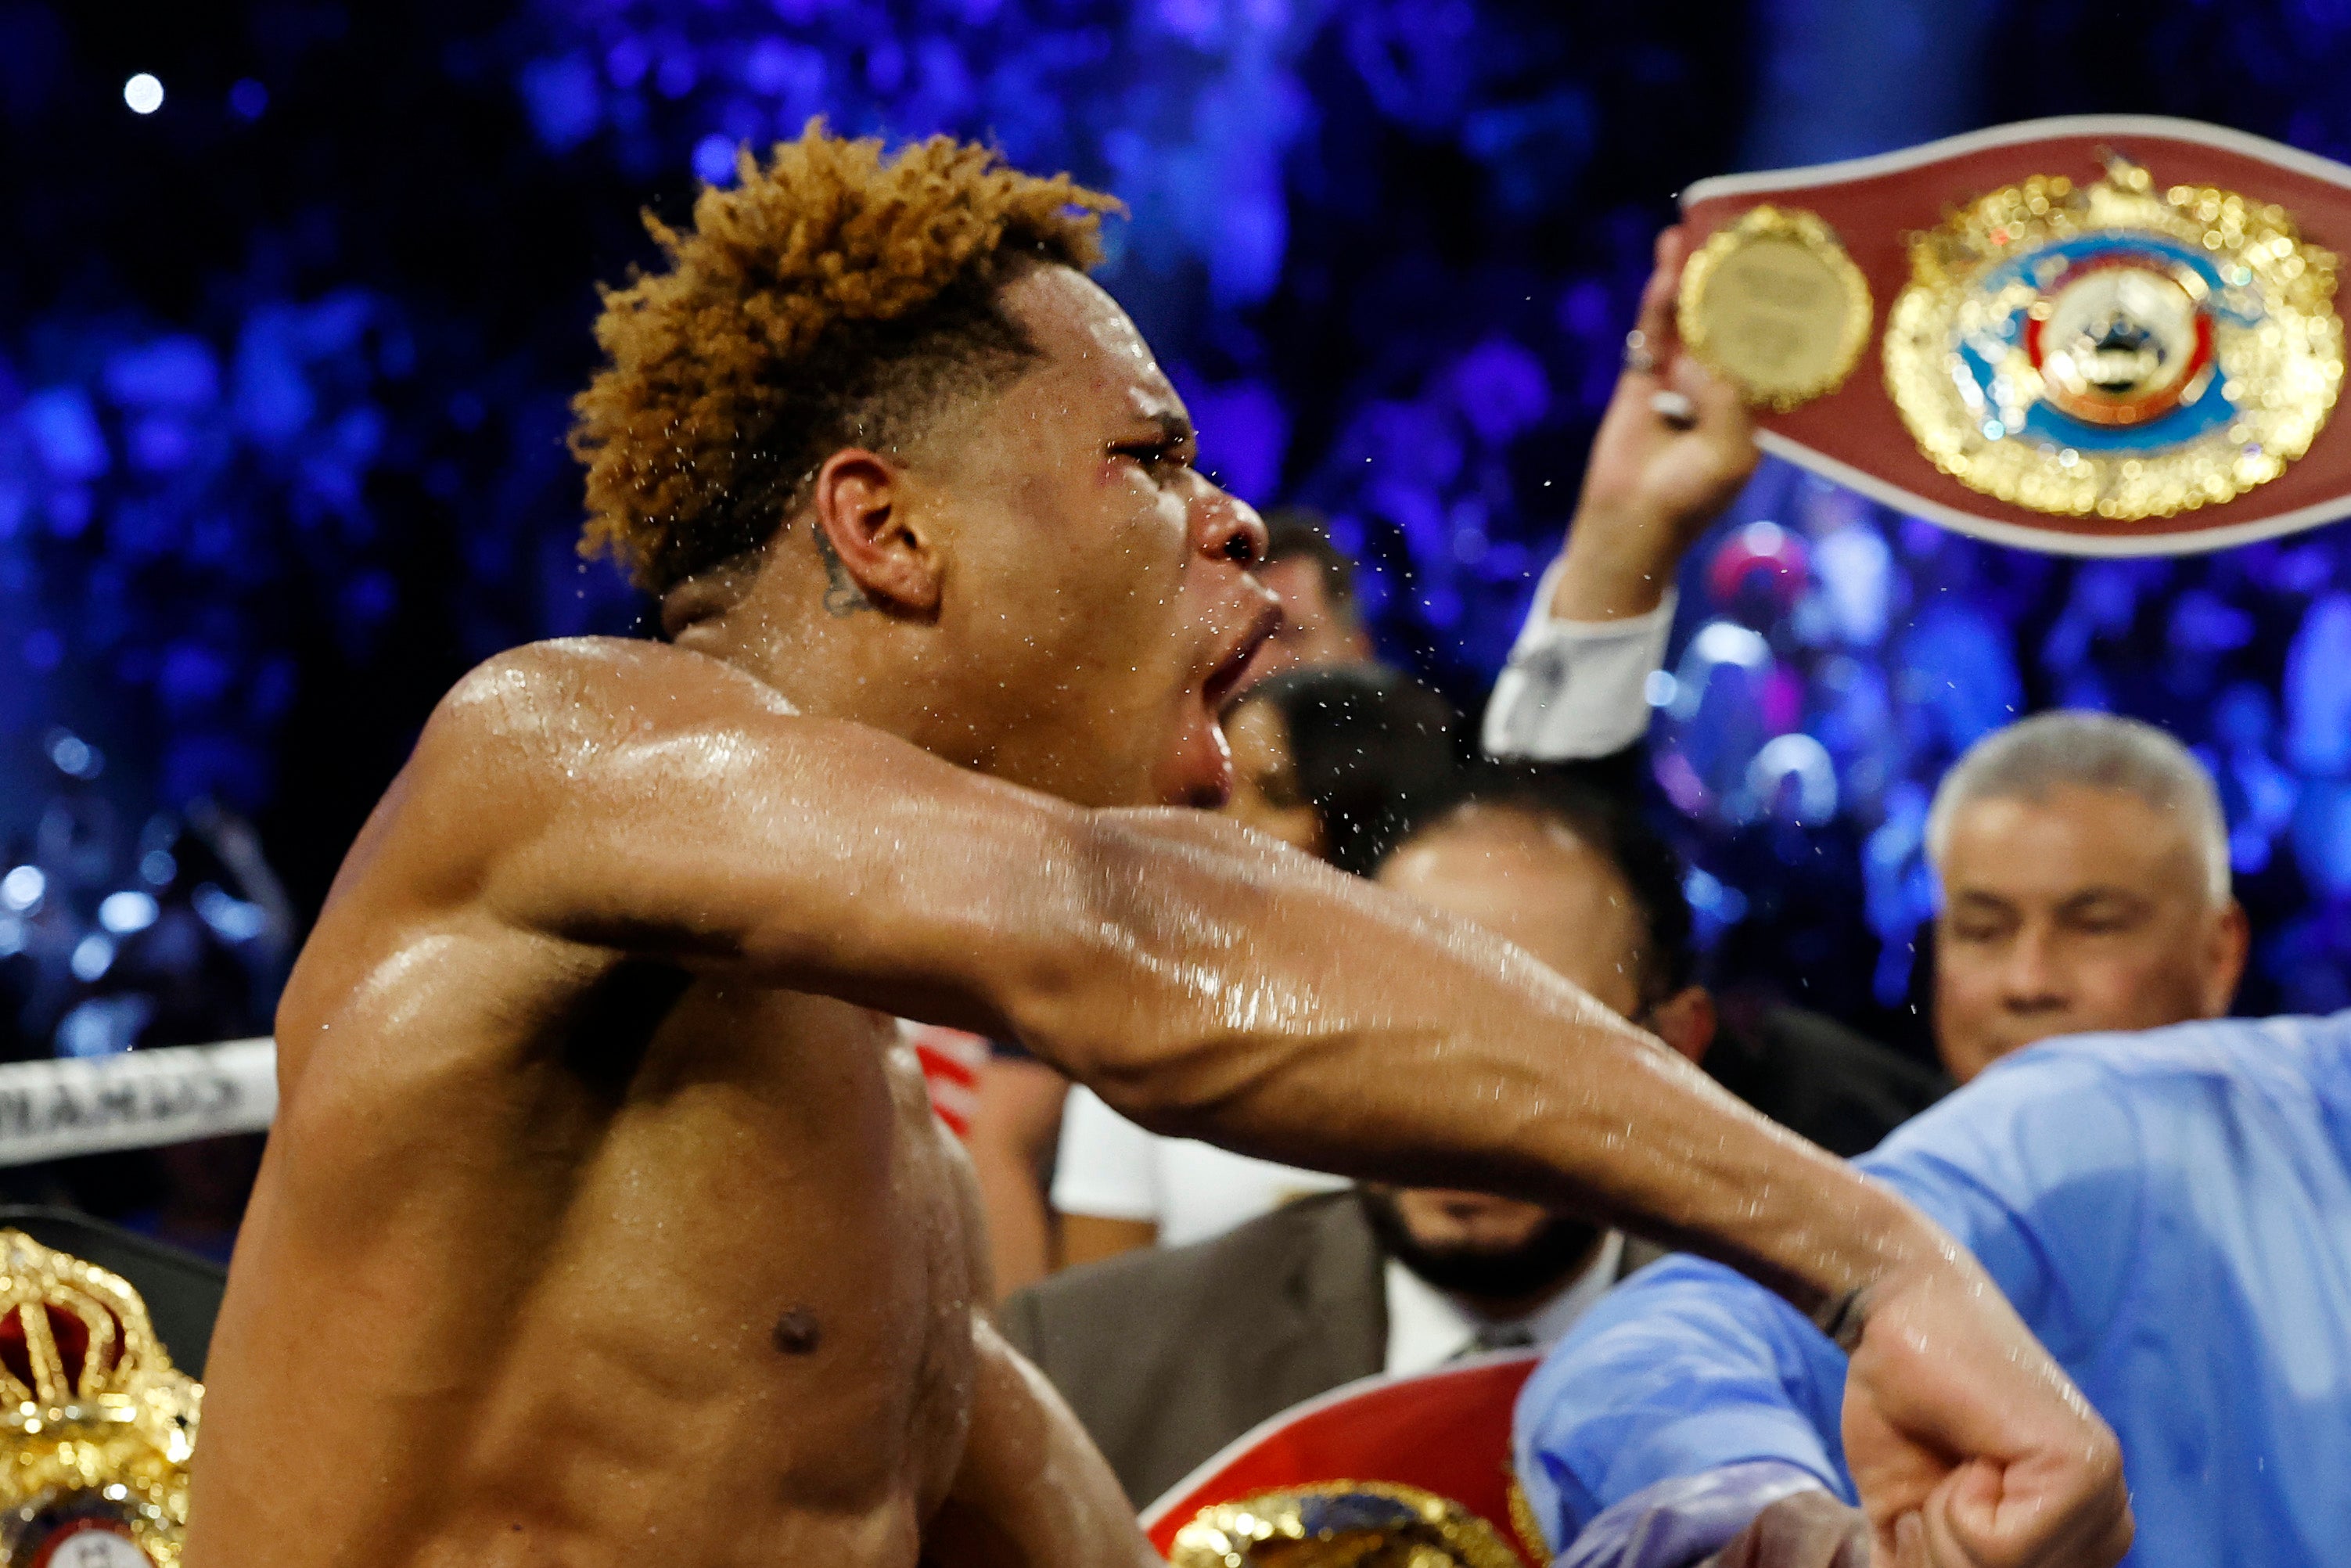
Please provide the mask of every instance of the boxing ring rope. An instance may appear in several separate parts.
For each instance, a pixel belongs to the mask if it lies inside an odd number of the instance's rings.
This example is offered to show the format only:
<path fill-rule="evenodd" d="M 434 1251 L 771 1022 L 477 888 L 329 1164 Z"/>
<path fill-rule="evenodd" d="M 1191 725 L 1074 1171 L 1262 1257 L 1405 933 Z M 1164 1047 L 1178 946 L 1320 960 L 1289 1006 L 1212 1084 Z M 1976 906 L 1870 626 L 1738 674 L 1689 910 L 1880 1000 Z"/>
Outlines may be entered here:
<path fill-rule="evenodd" d="M 263 1037 L 200 1046 L 159 1048 L 97 1058 L 0 1063 L 0 1167 L 267 1129 L 277 1108 L 275 1040 Z"/>
<path fill-rule="evenodd" d="M 268 1129 L 277 1109 L 275 1042 L 268 1036 L 196 1046 L 152 1048 L 106 1056 L 0 1063 L 0 1168 Z M 958 1136 L 965 1133 L 988 1047 L 983 1038 L 960 1031 L 902 1022 L 901 1028 L 922 1065 L 936 1111 Z"/>

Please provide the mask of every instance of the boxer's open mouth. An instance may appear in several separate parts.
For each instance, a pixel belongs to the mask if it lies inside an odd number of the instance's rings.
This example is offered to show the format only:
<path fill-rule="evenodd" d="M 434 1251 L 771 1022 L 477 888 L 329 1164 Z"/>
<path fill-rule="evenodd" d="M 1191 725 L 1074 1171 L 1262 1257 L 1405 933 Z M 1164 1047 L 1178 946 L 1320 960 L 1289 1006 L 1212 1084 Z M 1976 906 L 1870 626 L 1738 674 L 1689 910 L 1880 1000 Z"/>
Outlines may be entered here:
<path fill-rule="evenodd" d="M 1278 605 L 1268 603 L 1255 616 L 1226 653 L 1217 661 L 1202 688 L 1204 699 L 1212 713 L 1220 714 L 1257 653 L 1272 635 L 1280 624 L 1281 611 Z"/>

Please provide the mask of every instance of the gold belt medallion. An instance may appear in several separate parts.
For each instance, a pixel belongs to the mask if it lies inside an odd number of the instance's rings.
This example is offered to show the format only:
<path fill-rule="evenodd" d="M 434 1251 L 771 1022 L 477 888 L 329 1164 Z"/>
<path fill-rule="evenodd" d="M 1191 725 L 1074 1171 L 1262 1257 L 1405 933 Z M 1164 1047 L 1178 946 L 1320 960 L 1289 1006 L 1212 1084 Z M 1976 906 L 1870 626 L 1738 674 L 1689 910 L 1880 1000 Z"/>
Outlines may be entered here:
<path fill-rule="evenodd" d="M 2220 189 L 2180 184 L 2158 191 L 2147 169 L 2113 157 L 2105 178 L 2080 188 L 2063 176 L 2034 177 L 1976 199 L 1910 245 L 1911 279 L 1890 308 L 1883 355 L 1888 392 L 1924 455 L 1967 486 L 2034 511 L 2126 520 L 2165 517 L 2227 500 L 2275 478 L 2308 450 L 2340 393 L 2345 333 L 2334 308 L 2336 257 L 2303 240 L 2284 210 Z"/>
<path fill-rule="evenodd" d="M 1686 264 L 1677 308 L 1677 329 L 1684 342 L 1703 362 L 1739 384 L 1750 402 L 1784 413 L 1842 386 L 1866 349 L 1875 307 L 1866 282 L 1833 230 L 1813 213 L 1760 204 L 1712 235 Z"/>

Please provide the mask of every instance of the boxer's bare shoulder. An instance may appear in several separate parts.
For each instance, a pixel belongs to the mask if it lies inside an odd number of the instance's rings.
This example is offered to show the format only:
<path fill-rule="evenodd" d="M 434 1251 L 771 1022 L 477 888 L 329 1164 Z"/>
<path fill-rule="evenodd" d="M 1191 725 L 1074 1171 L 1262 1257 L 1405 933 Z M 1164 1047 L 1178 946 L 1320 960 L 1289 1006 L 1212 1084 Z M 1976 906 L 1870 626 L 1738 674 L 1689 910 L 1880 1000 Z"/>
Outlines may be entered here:
<path fill-rule="evenodd" d="M 410 759 L 358 839 L 328 904 L 329 919 L 354 896 L 378 917 L 377 900 L 405 895 L 427 904 L 470 902 L 486 891 L 476 879 L 566 815 L 578 821 L 660 766 L 711 769 L 740 759 L 742 732 L 790 721 L 793 710 L 775 690 L 722 662 L 661 643 L 582 637 L 529 644 L 500 654 L 468 673 L 435 707 Z"/>
<path fill-rule="evenodd" d="M 906 1564 L 960 1455 L 973 1374 L 970 1275 L 950 1166 L 915 1071 L 884 1017 L 775 982 L 799 921 L 755 906 L 780 885 L 756 856 L 762 814 L 789 813 L 831 758 L 868 732 L 802 720 L 757 681 L 713 660 L 658 645 L 585 642 L 535 645 L 482 667 L 452 692 L 351 854 L 280 1009 L 285 1101 L 216 1339 L 190 1565 L 817 1561 Z"/>

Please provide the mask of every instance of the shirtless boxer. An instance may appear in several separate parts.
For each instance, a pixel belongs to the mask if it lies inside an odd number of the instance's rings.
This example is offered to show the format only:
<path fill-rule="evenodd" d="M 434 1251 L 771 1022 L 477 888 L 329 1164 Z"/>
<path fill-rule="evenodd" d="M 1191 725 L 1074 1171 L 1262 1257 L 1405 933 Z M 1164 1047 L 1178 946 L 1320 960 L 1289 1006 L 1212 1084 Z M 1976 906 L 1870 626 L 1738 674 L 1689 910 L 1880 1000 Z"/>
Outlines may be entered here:
<path fill-rule="evenodd" d="M 1368 1178 L 1500 1190 L 1681 1241 L 1754 1273 L 1857 1342 L 1846 1424 L 1856 1474 L 1886 1526 L 1988 1564 L 2111 1563 L 2129 1537 L 2113 1441 L 1975 1269 L 1910 1208 L 1761 1120 L 1520 951 L 1197 811 L 1117 809 L 1217 800 L 1229 782 L 1216 708 L 1270 626 L 1258 518 L 1194 468 L 1187 414 L 1128 319 L 1085 276 L 1102 198 L 937 141 L 896 159 L 812 132 L 734 189 L 706 191 L 663 271 L 610 297 L 599 335 L 611 361 L 580 402 L 593 538 L 617 549 L 660 596 L 667 641 L 546 643 L 492 660 L 446 697 L 350 853 L 280 1008 L 283 1104 L 213 1345 L 187 1568 L 1045 1564 L 1153 1563 L 1105 1467 L 1054 1396 L 986 1322 L 965 1178 L 888 1013 L 1010 1036 L 1147 1126 Z M 1659 423 L 1660 464 L 1703 467 L 1709 456 Z"/>

